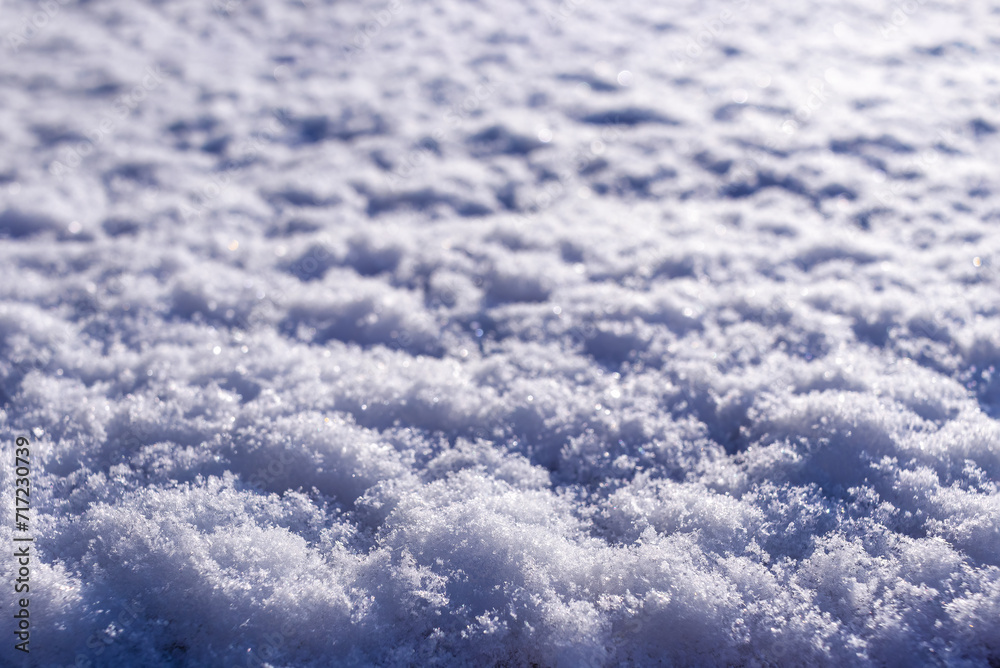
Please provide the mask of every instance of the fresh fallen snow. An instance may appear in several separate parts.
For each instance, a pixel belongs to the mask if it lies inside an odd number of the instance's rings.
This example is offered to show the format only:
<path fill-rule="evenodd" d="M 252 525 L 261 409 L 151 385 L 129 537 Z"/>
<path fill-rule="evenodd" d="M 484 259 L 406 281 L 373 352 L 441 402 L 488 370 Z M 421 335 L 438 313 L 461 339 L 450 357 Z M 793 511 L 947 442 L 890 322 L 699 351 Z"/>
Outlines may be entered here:
<path fill-rule="evenodd" d="M 1000 664 L 1000 237 L 1000 59 L 1000 7 L 986 0 L 816 3 L 710 2 L 268 2 L 254 0 L 45 3 L 7 0 L 0 9 L 0 435 L 7 450 L 19 434 L 33 440 L 31 657 L 22 656 L 5 635 L 4 666 L 459 666 L 778 665 L 995 666 Z M 15 471 L 5 458 L 0 483 L 11 496 Z M 12 517 L 0 524 L 0 541 L 12 546 Z M 15 595 L 0 596 L 9 630 Z"/>

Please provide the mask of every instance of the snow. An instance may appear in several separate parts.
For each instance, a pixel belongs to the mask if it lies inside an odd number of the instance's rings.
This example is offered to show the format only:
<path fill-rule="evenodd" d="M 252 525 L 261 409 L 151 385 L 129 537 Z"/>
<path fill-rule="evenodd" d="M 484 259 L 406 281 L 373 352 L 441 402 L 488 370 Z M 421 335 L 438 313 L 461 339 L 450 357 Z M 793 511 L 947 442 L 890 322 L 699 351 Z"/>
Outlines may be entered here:
<path fill-rule="evenodd" d="M 0 7 L 0 143 L 0 438 L 32 440 L 31 655 L 3 646 L 4 666 L 516 666 L 723 665 L 992 666 L 1000 662 L 1000 236 L 996 165 L 1000 157 L 1000 6 L 986 0 L 816 3 L 710 2 L 388 2 L 8 0 Z M 11 460 L 0 468 L 0 488 L 13 495 L 15 471 Z M 13 546 L 13 519 L 0 523 L 0 541 Z M 10 591 L 0 599 L 10 620 L 18 603 Z"/>

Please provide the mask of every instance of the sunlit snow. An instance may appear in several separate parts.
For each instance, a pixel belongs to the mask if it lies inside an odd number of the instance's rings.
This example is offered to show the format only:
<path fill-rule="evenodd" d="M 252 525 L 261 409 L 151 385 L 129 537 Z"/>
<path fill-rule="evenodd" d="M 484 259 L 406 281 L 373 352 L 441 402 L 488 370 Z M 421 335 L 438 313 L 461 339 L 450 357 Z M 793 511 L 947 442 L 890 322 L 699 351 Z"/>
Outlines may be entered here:
<path fill-rule="evenodd" d="M 215 0 L 4 0 L 0 8 L 0 482 L 8 501 L 0 534 L 5 551 L 13 542 L 14 438 L 25 435 L 32 443 L 31 655 L 14 650 L 12 577 L 3 582 L 0 664 L 15 666 L 843 666 L 1000 666 L 1000 131 L 1000 5 L 991 1 L 696 2 Z"/>

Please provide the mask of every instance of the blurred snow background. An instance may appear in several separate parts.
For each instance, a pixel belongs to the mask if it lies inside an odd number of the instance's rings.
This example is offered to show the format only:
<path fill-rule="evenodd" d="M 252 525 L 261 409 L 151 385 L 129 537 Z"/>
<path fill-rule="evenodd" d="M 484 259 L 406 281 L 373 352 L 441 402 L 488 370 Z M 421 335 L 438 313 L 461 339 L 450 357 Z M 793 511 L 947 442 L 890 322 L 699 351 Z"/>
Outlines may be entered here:
<path fill-rule="evenodd" d="M 1000 234 L 1000 5 L 986 0 L 810 3 L 720 2 L 438 2 L 6 0 L 0 10 L 0 437 L 31 436 L 36 454 L 32 519 L 40 556 L 33 569 L 31 659 L 3 646 L 5 666 L 211 666 L 1000 665 Z M 0 488 L 12 495 L 12 465 L 3 464 Z M 15 600 L 0 596 L 8 620 Z"/>

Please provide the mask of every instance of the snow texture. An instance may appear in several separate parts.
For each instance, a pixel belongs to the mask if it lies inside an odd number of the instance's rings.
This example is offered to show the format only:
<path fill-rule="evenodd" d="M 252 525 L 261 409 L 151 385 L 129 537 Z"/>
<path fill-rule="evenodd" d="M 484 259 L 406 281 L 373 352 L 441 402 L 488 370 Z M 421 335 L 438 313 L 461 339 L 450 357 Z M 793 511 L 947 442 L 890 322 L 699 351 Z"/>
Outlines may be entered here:
<path fill-rule="evenodd" d="M 7 454 L 20 434 L 33 441 L 31 656 L 12 650 L 13 592 L 3 594 L 3 663 L 12 666 L 1000 666 L 1000 206 L 1000 6 L 992 0 L 807 3 L 403 0 L 370 3 L 290 0 L 5 0 L 0 10 L 0 437 Z M 12 505 L 14 458 L 4 454 L 0 487 Z M 0 522 L 0 544 L 13 546 L 13 517 Z"/>

